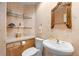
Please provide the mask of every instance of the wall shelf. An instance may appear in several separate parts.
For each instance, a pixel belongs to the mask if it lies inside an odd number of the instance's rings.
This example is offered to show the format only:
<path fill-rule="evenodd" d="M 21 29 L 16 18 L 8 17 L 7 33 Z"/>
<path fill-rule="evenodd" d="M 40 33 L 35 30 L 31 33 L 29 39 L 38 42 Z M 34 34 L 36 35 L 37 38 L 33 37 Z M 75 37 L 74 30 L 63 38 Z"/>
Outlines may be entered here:
<path fill-rule="evenodd" d="M 17 17 L 24 17 L 22 15 L 24 14 L 22 14 L 12 10 L 8 10 L 7 13 L 7 15 Z"/>
<path fill-rule="evenodd" d="M 8 10 L 7 13 L 7 15 L 16 17 L 20 17 L 24 19 L 32 19 L 32 17 L 28 16 L 25 15 L 12 10 Z"/>
<path fill-rule="evenodd" d="M 9 27 L 7 28 L 18 29 L 20 28 L 25 29 L 32 29 L 32 27 L 15 27 L 11 28 L 13 27 Z"/>

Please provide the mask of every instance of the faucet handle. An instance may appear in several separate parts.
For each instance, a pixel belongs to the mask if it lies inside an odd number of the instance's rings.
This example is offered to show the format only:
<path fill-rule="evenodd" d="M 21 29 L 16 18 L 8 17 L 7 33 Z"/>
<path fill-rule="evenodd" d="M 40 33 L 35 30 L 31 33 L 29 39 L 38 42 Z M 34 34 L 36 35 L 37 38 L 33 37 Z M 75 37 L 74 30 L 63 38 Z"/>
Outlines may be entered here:
<path fill-rule="evenodd" d="M 59 43 L 59 41 L 60 40 L 56 39 L 56 42 Z"/>

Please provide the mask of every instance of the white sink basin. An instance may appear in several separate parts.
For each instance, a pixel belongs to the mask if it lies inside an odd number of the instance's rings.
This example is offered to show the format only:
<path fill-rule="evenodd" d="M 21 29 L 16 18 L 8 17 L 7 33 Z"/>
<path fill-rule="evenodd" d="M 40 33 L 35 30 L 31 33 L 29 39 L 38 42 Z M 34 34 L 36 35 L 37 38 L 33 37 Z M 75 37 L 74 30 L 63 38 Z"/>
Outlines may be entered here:
<path fill-rule="evenodd" d="M 72 55 L 74 51 L 74 49 L 71 43 L 64 41 L 59 40 L 59 42 L 58 44 L 56 40 L 44 40 L 43 43 L 44 47 L 49 49 L 47 50 L 50 51 L 52 53 L 54 54 L 52 55 L 56 55 L 67 56 Z"/>

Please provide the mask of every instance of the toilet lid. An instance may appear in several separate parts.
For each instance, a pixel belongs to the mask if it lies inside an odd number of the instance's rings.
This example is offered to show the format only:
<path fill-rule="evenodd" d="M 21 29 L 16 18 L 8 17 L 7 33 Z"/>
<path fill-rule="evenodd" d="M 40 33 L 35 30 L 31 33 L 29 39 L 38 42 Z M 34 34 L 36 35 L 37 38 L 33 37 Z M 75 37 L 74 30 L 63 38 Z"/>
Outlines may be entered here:
<path fill-rule="evenodd" d="M 22 56 L 32 56 L 36 54 L 39 50 L 39 49 L 34 48 L 36 47 L 32 47 L 27 49 L 22 53 Z"/>

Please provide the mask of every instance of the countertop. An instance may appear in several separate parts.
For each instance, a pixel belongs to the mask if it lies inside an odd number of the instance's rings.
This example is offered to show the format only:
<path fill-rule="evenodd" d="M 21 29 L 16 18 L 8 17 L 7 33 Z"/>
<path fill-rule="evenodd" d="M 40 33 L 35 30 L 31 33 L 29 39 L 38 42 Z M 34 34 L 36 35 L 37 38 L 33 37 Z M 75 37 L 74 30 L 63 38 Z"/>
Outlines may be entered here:
<path fill-rule="evenodd" d="M 27 40 L 31 38 L 35 38 L 36 37 L 32 35 L 30 36 L 26 36 L 17 38 L 13 37 L 15 38 L 11 37 L 13 38 L 9 37 L 7 38 L 6 43 L 18 42 L 20 41 Z"/>

